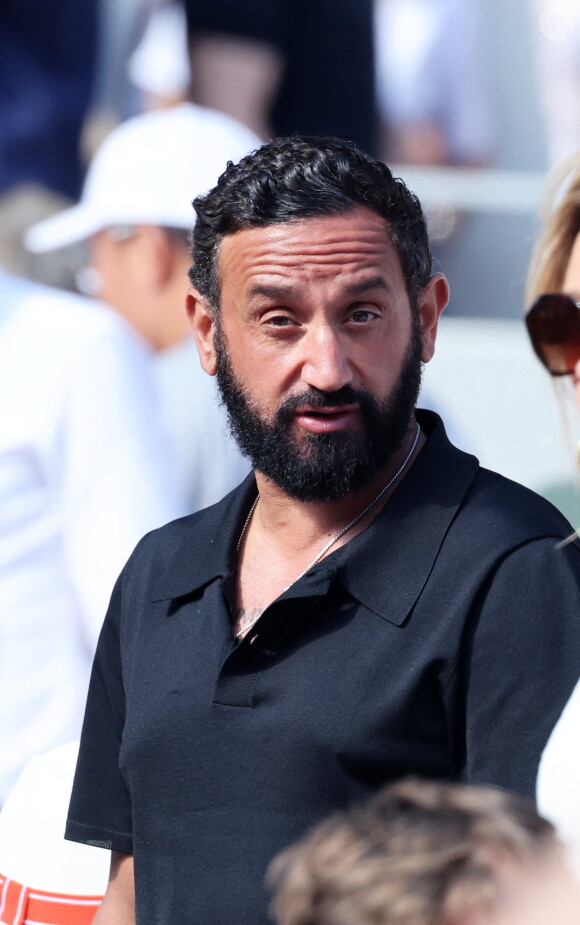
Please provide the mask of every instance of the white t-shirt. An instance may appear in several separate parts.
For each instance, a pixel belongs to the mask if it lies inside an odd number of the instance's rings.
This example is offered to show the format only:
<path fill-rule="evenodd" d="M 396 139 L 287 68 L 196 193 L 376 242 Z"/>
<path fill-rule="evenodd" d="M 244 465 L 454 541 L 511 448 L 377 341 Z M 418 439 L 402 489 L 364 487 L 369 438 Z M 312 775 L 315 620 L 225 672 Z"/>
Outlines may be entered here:
<path fill-rule="evenodd" d="M 537 784 L 537 800 L 539 811 L 557 827 L 560 836 L 570 849 L 571 861 L 575 872 L 580 879 L 580 681 L 576 687 L 549 739 L 540 762 Z"/>
<path fill-rule="evenodd" d="M 133 547 L 145 532 L 187 511 L 159 420 L 150 356 L 118 317 L 101 305 L 0 274 L 0 806 L 28 757 L 79 736 L 92 655 L 114 581 Z"/>

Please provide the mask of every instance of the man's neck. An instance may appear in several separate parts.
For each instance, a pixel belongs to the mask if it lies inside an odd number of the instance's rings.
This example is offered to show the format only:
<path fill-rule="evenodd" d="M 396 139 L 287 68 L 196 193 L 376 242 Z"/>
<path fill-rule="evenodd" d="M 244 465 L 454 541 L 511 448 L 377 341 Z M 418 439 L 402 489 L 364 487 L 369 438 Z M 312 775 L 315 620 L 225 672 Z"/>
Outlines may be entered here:
<path fill-rule="evenodd" d="M 283 547 L 288 555 L 304 555 L 305 551 L 324 543 L 362 513 L 373 501 L 400 469 L 412 446 L 416 432 L 416 425 L 413 421 L 401 448 L 390 463 L 376 474 L 370 482 L 357 492 L 331 502 L 321 501 L 306 502 L 290 497 L 281 488 L 260 472 L 255 472 L 259 495 L 259 501 L 252 519 L 252 527 L 278 546 Z M 378 514 L 401 480 L 397 478 L 393 485 L 385 491 L 368 512 L 342 540 L 346 542 L 366 528 Z M 420 434 L 416 447 L 400 478 L 404 477 L 426 440 L 424 435 Z M 338 548 L 339 542 L 333 548 Z"/>

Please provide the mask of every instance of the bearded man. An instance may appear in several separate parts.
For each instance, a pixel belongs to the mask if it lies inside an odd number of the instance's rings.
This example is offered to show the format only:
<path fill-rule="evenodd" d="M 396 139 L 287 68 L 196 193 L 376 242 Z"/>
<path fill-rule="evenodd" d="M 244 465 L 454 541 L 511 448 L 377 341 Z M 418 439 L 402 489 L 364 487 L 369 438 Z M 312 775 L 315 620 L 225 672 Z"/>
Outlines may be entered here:
<path fill-rule="evenodd" d="M 580 550 L 576 543 L 560 545 L 573 529 L 548 502 L 479 466 L 477 460 L 450 445 L 439 417 L 415 410 L 422 365 L 433 356 L 438 320 L 448 298 L 447 281 L 433 269 L 420 203 L 384 165 L 337 139 L 290 138 L 274 141 L 226 170 L 213 190 L 196 200 L 188 308 L 203 367 L 217 378 L 233 432 L 255 472 L 218 505 L 153 532 L 140 543 L 115 587 L 97 651 L 67 831 L 68 838 L 114 850 L 109 888 L 95 924 L 264 925 L 268 920 L 264 876 L 269 860 L 323 816 L 409 772 L 429 777 L 499 785 L 531 795 L 541 751 L 580 673 Z"/>

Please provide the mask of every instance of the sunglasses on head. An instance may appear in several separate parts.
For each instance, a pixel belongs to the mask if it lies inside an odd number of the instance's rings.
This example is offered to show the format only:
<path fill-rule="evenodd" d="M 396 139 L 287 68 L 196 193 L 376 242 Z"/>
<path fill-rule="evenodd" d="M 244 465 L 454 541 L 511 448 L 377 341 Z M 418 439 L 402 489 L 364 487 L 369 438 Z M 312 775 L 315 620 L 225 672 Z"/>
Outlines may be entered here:
<path fill-rule="evenodd" d="M 552 376 L 571 375 L 580 357 L 580 304 L 566 294 L 543 294 L 535 301 L 525 317 L 525 321 L 534 351 Z"/>

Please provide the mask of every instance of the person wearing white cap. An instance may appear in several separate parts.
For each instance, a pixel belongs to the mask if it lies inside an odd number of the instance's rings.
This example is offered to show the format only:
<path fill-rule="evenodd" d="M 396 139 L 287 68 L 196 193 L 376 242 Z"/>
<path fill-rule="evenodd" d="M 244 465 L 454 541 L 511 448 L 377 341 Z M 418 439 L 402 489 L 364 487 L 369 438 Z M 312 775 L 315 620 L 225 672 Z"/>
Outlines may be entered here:
<path fill-rule="evenodd" d="M 211 381 L 202 373 L 184 308 L 189 258 L 187 235 L 194 222 L 192 199 L 212 187 L 229 160 L 236 161 L 260 144 L 258 137 L 231 117 L 187 102 L 171 109 L 140 115 L 122 124 L 105 139 L 90 165 L 80 203 L 30 228 L 25 239 L 28 248 L 38 253 L 88 239 L 91 265 L 85 277 L 93 293 L 119 312 L 157 353 L 154 368 L 158 377 L 163 411 L 191 511 L 203 508 L 237 485 L 249 470 L 229 436 Z"/>
<path fill-rule="evenodd" d="M 110 311 L 81 297 L 12 277 L 0 269 L 0 571 L 0 807 L 26 761 L 38 752 L 61 744 L 79 734 L 93 653 L 115 576 L 138 539 L 149 530 L 186 512 L 169 452 L 164 441 L 147 354 L 125 324 Z"/>

